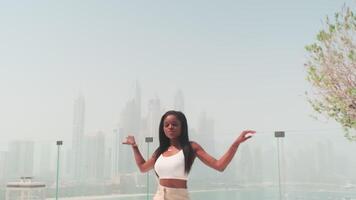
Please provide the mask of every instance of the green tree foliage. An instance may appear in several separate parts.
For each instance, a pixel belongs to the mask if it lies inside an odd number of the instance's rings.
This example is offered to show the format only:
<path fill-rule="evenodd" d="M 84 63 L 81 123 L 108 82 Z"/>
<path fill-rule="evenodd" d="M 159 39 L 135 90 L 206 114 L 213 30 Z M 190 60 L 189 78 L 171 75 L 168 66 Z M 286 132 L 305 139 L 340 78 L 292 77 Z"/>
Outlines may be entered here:
<path fill-rule="evenodd" d="M 307 71 L 307 80 L 313 85 L 313 95 L 308 94 L 309 101 L 314 109 L 321 114 L 325 114 L 340 123 L 345 129 L 345 137 L 356 142 L 356 16 L 352 10 L 348 7 L 344 6 L 341 10 L 333 16 L 332 20 L 327 16 L 325 26 L 317 35 L 316 42 L 305 47 L 308 53 L 308 59 L 305 64 Z"/>

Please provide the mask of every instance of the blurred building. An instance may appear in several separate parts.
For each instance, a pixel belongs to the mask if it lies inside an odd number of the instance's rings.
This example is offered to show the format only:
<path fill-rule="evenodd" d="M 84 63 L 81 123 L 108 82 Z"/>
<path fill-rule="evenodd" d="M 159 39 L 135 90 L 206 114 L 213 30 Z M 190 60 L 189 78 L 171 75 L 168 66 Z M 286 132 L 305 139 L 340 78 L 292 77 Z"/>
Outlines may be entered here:
<path fill-rule="evenodd" d="M 5 200 L 44 200 L 46 199 L 45 188 L 46 188 L 44 183 L 37 182 L 33 182 L 31 177 L 21 177 L 21 180 L 20 180 L 16 182 L 9 182 L 6 186 L 6 195 Z"/>
<path fill-rule="evenodd" d="M 119 177 L 119 173 L 120 157 L 119 145 L 121 142 L 122 137 L 121 139 L 120 129 L 114 129 L 112 133 L 108 136 L 108 145 L 107 154 L 109 157 L 110 158 L 107 164 L 109 164 L 110 168 L 109 170 L 110 172 L 109 177 L 111 177 L 111 179 L 116 179 Z"/>
<path fill-rule="evenodd" d="M 0 152 L 0 184 L 7 178 L 6 176 L 7 172 L 6 174 L 7 167 L 6 169 L 7 159 L 7 152 L 1 151 Z"/>
<path fill-rule="evenodd" d="M 114 128 L 111 133 L 107 134 L 104 135 L 105 141 L 105 153 L 104 151 L 105 156 L 104 175 L 105 179 L 108 179 L 116 183 L 120 182 L 120 165 L 122 165 L 122 161 L 121 156 L 122 158 L 122 154 L 121 150 L 124 148 L 121 148 L 123 140 L 124 140 L 122 132 L 122 129 L 118 128 Z M 131 150 L 130 148 L 127 149 Z"/>
<path fill-rule="evenodd" d="M 44 144 L 40 144 L 39 166 L 38 167 L 39 171 L 38 173 L 40 177 L 50 177 L 51 175 L 51 162 L 53 161 L 51 157 L 52 155 L 52 151 L 51 144 L 53 143 L 42 143 Z"/>
<path fill-rule="evenodd" d="M 136 82 L 135 88 L 132 90 L 134 94 L 133 98 L 127 102 L 124 108 L 121 113 L 120 118 L 120 133 L 122 133 L 123 141 L 127 135 L 134 135 L 138 142 L 140 133 L 142 121 L 141 114 L 141 90 L 138 82 Z M 120 167 L 120 173 L 128 173 L 133 172 L 137 170 L 135 163 L 132 156 L 132 152 L 131 148 L 127 146 L 120 143 L 119 148 L 120 156 L 121 160 L 126 162 L 121 162 Z"/>
<path fill-rule="evenodd" d="M 15 140 L 17 141 L 12 141 L 9 146 L 8 159 L 8 170 L 10 178 L 12 178 L 24 176 L 32 176 L 33 174 L 34 162 L 34 143 L 33 141 L 23 140 Z"/>
<path fill-rule="evenodd" d="M 214 120 L 208 117 L 206 113 L 207 112 L 202 112 L 200 115 L 198 123 L 198 132 L 196 133 L 198 138 L 199 138 L 197 142 L 208 152 L 212 155 L 215 155 L 215 129 Z"/>
<path fill-rule="evenodd" d="M 214 120 L 208 117 L 206 113 L 207 112 L 202 112 L 199 117 L 198 126 L 198 127 L 197 131 L 193 129 L 189 130 L 189 139 L 193 141 L 195 141 L 202 146 L 202 147 L 206 152 L 214 157 L 218 157 L 215 150 L 215 133 Z M 195 171 L 192 174 L 192 179 L 202 182 L 209 180 L 212 180 L 216 178 L 216 172 L 211 168 L 205 165 L 204 165 L 200 162 L 196 162 L 193 170 Z M 195 168 L 199 170 L 195 170 Z"/>
<path fill-rule="evenodd" d="M 73 127 L 72 144 L 73 162 L 70 164 L 74 165 L 71 167 L 73 171 L 72 170 L 73 178 L 76 180 L 82 180 L 83 176 L 83 164 L 84 158 L 83 154 L 84 146 L 84 136 L 85 114 L 85 100 L 83 95 L 79 95 L 79 97 L 75 100 L 74 104 L 73 121 Z"/>
<path fill-rule="evenodd" d="M 125 106 L 121 114 L 120 119 L 120 124 L 124 134 L 128 134 L 128 133 L 132 134 L 136 136 L 138 135 L 141 127 L 141 91 L 139 83 L 137 82 L 134 89 L 132 91 L 134 94 L 131 100 L 128 101 Z"/>
<path fill-rule="evenodd" d="M 162 115 L 160 100 L 157 97 L 154 99 L 149 100 L 148 105 L 148 111 L 146 121 L 146 129 L 142 135 L 139 137 L 142 138 L 140 146 L 141 146 L 145 156 L 147 155 L 147 145 L 145 141 L 143 138 L 148 137 L 154 137 L 153 142 L 149 144 L 151 149 L 149 153 L 151 155 L 156 148 L 158 147 L 159 143 L 158 137 L 159 133 L 159 127 L 160 119 Z"/>
<path fill-rule="evenodd" d="M 174 109 L 178 111 L 184 112 L 185 107 L 184 100 L 183 92 L 180 90 L 179 89 L 175 95 L 174 100 Z"/>
<path fill-rule="evenodd" d="M 86 178 L 83 180 L 87 181 L 94 182 L 99 182 L 104 180 L 105 176 L 105 156 L 106 158 L 105 151 L 105 137 L 103 132 L 97 132 L 96 134 L 88 136 L 85 137 L 85 162 L 84 173 Z"/>

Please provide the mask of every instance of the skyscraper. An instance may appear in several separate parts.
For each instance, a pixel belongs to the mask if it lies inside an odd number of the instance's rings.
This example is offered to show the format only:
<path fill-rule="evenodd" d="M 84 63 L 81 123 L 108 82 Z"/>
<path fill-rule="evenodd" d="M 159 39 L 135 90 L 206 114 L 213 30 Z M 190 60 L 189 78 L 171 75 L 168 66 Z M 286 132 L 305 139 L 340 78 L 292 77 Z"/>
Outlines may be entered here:
<path fill-rule="evenodd" d="M 235 176 L 238 177 L 240 183 L 245 184 L 249 184 L 251 181 L 251 177 L 252 177 L 256 176 L 253 174 L 254 164 L 254 160 L 250 158 L 252 158 L 252 152 L 250 143 L 247 143 L 243 145 L 243 148 L 241 147 L 240 146 L 238 151 L 239 156 L 236 156 L 235 160 L 233 161 L 238 164 L 236 164 L 236 168 L 231 170 L 235 170 L 236 172 Z"/>
<path fill-rule="evenodd" d="M 33 174 L 34 158 L 34 143 L 33 141 L 23 140 L 18 140 L 16 141 L 12 141 L 9 146 L 9 156 L 8 158 L 9 164 L 8 166 L 9 174 L 12 178 L 16 178 L 22 176 L 32 176 Z"/>
<path fill-rule="evenodd" d="M 84 155 L 85 159 L 85 168 L 84 166 L 85 180 L 88 181 L 103 181 L 104 179 L 105 161 L 105 137 L 103 132 L 97 132 L 96 134 L 89 136 L 85 136 L 85 151 Z"/>
<path fill-rule="evenodd" d="M 74 102 L 73 124 L 72 146 L 73 156 L 73 178 L 77 180 L 81 180 L 82 178 L 83 156 L 83 150 L 84 146 L 83 142 L 84 138 L 85 113 L 85 103 L 84 96 L 80 94 L 76 100 Z"/>
<path fill-rule="evenodd" d="M 141 89 L 140 85 L 138 81 L 136 81 L 135 90 L 135 95 L 134 99 L 135 107 L 134 111 L 135 113 L 135 118 L 141 121 Z M 137 128 L 140 130 L 140 127 Z M 139 123 L 138 127 L 140 125 Z"/>
<path fill-rule="evenodd" d="M 211 156 L 216 157 L 217 156 L 215 152 L 214 122 L 212 119 L 208 118 L 207 114 L 204 112 L 202 112 L 199 118 L 197 131 L 190 131 L 190 139 L 194 141 L 195 139 Z M 212 179 L 215 175 L 214 171 L 210 168 L 206 166 L 200 165 L 196 165 L 199 166 L 199 170 L 198 170 L 193 174 L 197 177 L 191 177 L 193 178 L 200 181 L 205 181 L 208 179 Z"/>
<path fill-rule="evenodd" d="M 178 111 L 184 112 L 185 107 L 184 100 L 183 92 L 180 90 L 178 90 L 175 95 L 174 100 L 174 109 Z"/>
<path fill-rule="evenodd" d="M 130 134 L 136 137 L 137 141 L 139 141 L 138 135 L 139 136 L 140 134 L 142 117 L 141 119 L 141 90 L 138 82 L 137 81 L 134 90 L 133 88 L 134 96 L 134 97 L 126 103 L 126 105 L 121 113 L 120 118 L 120 130 L 122 130 L 122 132 L 120 131 L 124 137 Z M 131 148 L 129 148 L 126 146 L 120 145 L 120 153 L 122 160 L 129 161 L 127 162 L 123 162 L 120 166 L 120 172 L 124 173 L 127 172 L 131 172 L 136 171 L 136 167 L 134 165 L 134 161 L 131 162 L 132 158 Z"/>
<path fill-rule="evenodd" d="M 111 164 L 110 171 L 111 169 L 110 176 L 114 179 L 118 178 L 119 174 L 120 155 L 119 146 L 119 145 L 122 141 L 121 142 L 122 138 L 120 137 L 120 133 L 121 134 L 119 129 L 114 129 L 110 137 L 111 141 L 109 144 L 111 160 Z"/>
<path fill-rule="evenodd" d="M 148 131 L 146 134 L 146 136 L 153 136 L 153 137 L 157 136 L 159 125 L 161 114 L 162 113 L 160 104 L 160 100 L 157 98 L 149 100 L 148 104 L 148 108 L 147 123 Z"/>
<path fill-rule="evenodd" d="M 1 185 L 3 181 L 4 182 L 6 178 L 6 173 L 7 175 L 6 171 L 7 155 L 9 153 L 2 151 L 0 151 L 0 183 Z"/>
<path fill-rule="evenodd" d="M 210 154 L 215 155 L 215 133 L 214 120 L 209 118 L 208 117 L 206 113 L 207 112 L 202 112 L 200 115 L 198 123 L 198 131 L 197 135 L 199 138 L 199 142 Z"/>
<path fill-rule="evenodd" d="M 136 136 L 138 135 L 141 127 L 141 91 L 140 86 L 138 82 L 137 81 L 133 90 L 133 97 L 126 104 L 126 105 L 123 110 L 120 117 L 120 124 L 124 134 L 129 134 L 127 133 L 133 134 Z"/>
<path fill-rule="evenodd" d="M 51 155 L 52 151 L 51 144 L 49 143 L 43 143 L 45 144 L 40 144 L 40 153 L 39 168 L 39 172 L 38 172 L 41 177 L 51 176 L 50 175 L 51 168 L 50 170 L 51 164 Z"/>
<path fill-rule="evenodd" d="M 149 100 L 148 105 L 148 111 L 146 121 L 146 129 L 142 135 L 139 137 L 141 138 L 149 137 L 153 137 L 153 143 L 149 143 L 151 151 L 149 152 L 151 155 L 155 148 L 157 148 L 159 144 L 158 139 L 159 126 L 160 120 L 162 113 L 160 101 L 157 96 L 156 98 L 152 99 Z M 147 145 L 143 139 L 140 144 L 142 147 L 146 147 Z M 143 148 L 144 155 L 147 155 L 147 148 Z"/>
<path fill-rule="evenodd" d="M 260 146 L 258 146 L 254 148 L 253 153 L 254 163 L 253 168 L 254 166 L 253 171 L 254 177 L 251 177 L 252 181 L 257 182 L 255 183 L 260 183 L 264 182 L 264 175 L 263 173 L 265 169 L 264 170 L 263 164 L 264 164 L 262 159 L 263 157 L 263 151 Z"/>

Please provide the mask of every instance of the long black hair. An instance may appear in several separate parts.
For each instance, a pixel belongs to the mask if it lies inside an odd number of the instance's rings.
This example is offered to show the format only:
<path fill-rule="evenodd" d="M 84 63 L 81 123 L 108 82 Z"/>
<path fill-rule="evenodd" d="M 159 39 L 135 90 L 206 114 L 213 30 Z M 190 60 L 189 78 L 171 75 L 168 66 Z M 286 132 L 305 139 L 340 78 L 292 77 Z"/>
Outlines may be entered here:
<path fill-rule="evenodd" d="M 170 110 L 165 113 L 161 118 L 161 119 L 159 127 L 159 140 L 160 144 L 157 150 L 155 155 L 157 159 L 161 154 L 167 150 L 170 145 L 170 139 L 165 135 L 164 130 L 164 121 L 168 115 L 174 115 L 181 123 L 181 133 L 179 137 L 179 144 L 183 151 L 185 159 L 185 173 L 189 173 L 195 157 L 195 154 L 190 143 L 188 133 L 188 126 L 187 121 L 185 116 L 182 112 L 178 111 Z"/>

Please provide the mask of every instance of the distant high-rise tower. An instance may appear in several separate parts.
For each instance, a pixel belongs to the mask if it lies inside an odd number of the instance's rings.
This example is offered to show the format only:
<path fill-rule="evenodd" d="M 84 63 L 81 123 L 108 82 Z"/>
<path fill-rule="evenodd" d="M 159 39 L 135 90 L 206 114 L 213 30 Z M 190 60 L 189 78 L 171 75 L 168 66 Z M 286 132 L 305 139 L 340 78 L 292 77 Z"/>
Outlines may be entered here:
<path fill-rule="evenodd" d="M 148 113 L 146 122 L 147 126 L 147 131 L 144 132 L 146 132 L 145 135 L 142 135 L 143 138 L 149 136 L 149 137 L 153 137 L 153 143 L 150 144 L 151 148 L 155 148 L 157 147 L 159 143 L 158 140 L 159 126 L 160 120 L 162 113 L 160 101 L 157 97 L 154 99 L 149 100 L 148 105 Z M 150 155 L 152 152 L 151 150 Z"/>
<path fill-rule="evenodd" d="M 83 159 L 84 137 L 85 112 L 85 102 L 84 97 L 83 95 L 79 95 L 79 96 L 74 102 L 73 124 L 72 146 L 73 156 L 73 177 L 77 180 L 81 180 L 82 176 Z"/>
<path fill-rule="evenodd" d="M 109 143 L 108 147 L 109 145 L 110 155 L 111 159 L 110 160 L 111 164 L 110 171 L 110 177 L 114 179 L 117 179 L 119 176 L 119 167 L 121 158 L 120 157 L 120 153 L 119 146 L 123 139 L 121 134 L 120 129 L 114 129 L 110 136 L 109 135 L 110 140 Z"/>
<path fill-rule="evenodd" d="M 52 151 L 51 145 L 52 147 L 51 143 L 44 143 L 40 145 L 40 152 L 39 169 L 39 175 L 43 177 L 44 176 L 49 176 L 50 174 L 51 168 L 50 170 L 51 164 L 51 155 Z"/>
<path fill-rule="evenodd" d="M 128 101 L 121 114 L 121 120 L 119 124 L 121 124 L 123 132 L 123 134 L 129 134 L 127 133 L 133 134 L 136 136 L 138 135 L 141 127 L 141 90 L 138 82 L 137 81 L 134 90 L 134 94 L 133 98 Z"/>
<path fill-rule="evenodd" d="M 10 174 L 13 178 L 21 176 L 32 176 L 33 174 L 34 160 L 34 143 L 33 141 L 23 140 L 16 140 L 18 141 L 13 141 L 10 143 L 9 150 L 9 165 L 8 167 Z"/>
<path fill-rule="evenodd" d="M 90 181 L 103 181 L 104 179 L 105 161 L 105 136 L 103 132 L 99 132 L 95 134 L 88 136 L 85 137 L 85 151 L 84 155 L 85 159 L 85 168 L 84 166 L 85 179 L 83 180 Z"/>
<path fill-rule="evenodd" d="M 138 81 L 136 81 L 135 94 L 134 100 L 135 104 L 135 116 L 140 119 L 141 119 L 141 88 Z"/>
<path fill-rule="evenodd" d="M 137 142 L 139 142 L 139 138 L 138 137 L 140 134 L 142 117 L 141 119 L 141 90 L 138 82 L 137 81 L 135 87 L 133 90 L 134 94 L 133 98 L 129 100 L 121 113 L 120 118 L 120 133 L 125 136 L 130 135 L 128 134 L 135 136 L 137 140 Z M 133 162 L 123 162 L 120 166 L 120 172 L 124 173 L 127 172 L 131 172 L 136 171 L 136 167 Z M 122 150 L 120 154 L 120 159 L 127 161 L 127 160 L 132 159 L 131 154 L 131 149 L 126 147 L 124 147 L 121 144 Z"/>
<path fill-rule="evenodd" d="M 250 177 L 251 181 L 253 181 L 257 183 L 261 183 L 264 182 L 264 175 L 263 173 L 265 169 L 266 168 L 262 167 L 264 163 L 263 162 L 263 151 L 260 146 L 258 146 L 254 148 L 252 152 L 253 155 L 252 155 L 254 159 L 253 172 L 254 177 Z"/>
<path fill-rule="evenodd" d="M 178 111 L 184 112 L 184 99 L 183 92 L 180 90 L 178 90 L 174 98 L 174 109 Z"/>
<path fill-rule="evenodd" d="M 148 107 L 147 125 L 148 129 L 148 133 L 146 136 L 156 137 L 158 135 L 158 131 L 161 114 L 162 113 L 160 104 L 160 100 L 157 98 L 149 100 Z"/>
<path fill-rule="evenodd" d="M 208 117 L 206 113 L 207 112 L 202 112 L 200 115 L 199 119 L 198 132 L 197 134 L 199 138 L 199 141 L 205 148 L 207 150 L 213 155 L 215 154 L 215 139 L 214 134 L 215 136 L 215 131 L 214 120 L 209 118 Z"/>
<path fill-rule="evenodd" d="M 244 143 L 244 148 L 239 149 L 239 156 L 236 156 L 236 158 L 233 162 L 237 163 L 236 166 L 233 167 L 235 171 L 235 173 L 234 173 L 232 178 L 237 178 L 239 183 L 244 184 L 249 184 L 255 175 L 254 173 L 253 175 L 254 163 L 254 159 L 250 159 L 253 157 L 252 152 L 250 145 L 250 143 L 246 143 L 245 145 Z"/>
<path fill-rule="evenodd" d="M 6 174 L 7 176 L 7 168 L 6 168 L 8 161 L 7 156 L 8 158 L 8 152 L 0 151 L 0 183 L 4 181 L 7 178 Z"/>

